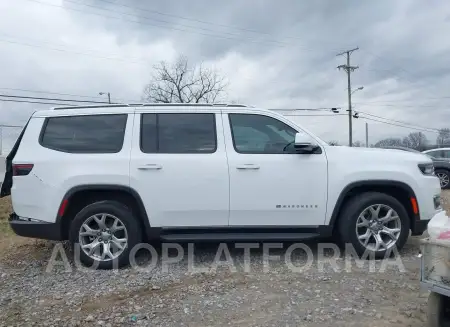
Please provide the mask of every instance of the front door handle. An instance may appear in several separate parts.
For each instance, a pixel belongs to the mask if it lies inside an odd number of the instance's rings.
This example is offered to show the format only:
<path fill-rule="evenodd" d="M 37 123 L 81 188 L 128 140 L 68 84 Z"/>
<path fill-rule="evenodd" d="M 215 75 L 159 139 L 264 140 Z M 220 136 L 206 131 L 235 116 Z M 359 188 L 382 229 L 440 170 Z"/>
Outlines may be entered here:
<path fill-rule="evenodd" d="M 158 170 L 162 169 L 162 166 L 158 164 L 148 164 L 140 166 L 137 168 L 140 170 Z"/>
<path fill-rule="evenodd" d="M 256 170 L 260 169 L 260 166 L 259 166 L 255 164 L 244 164 L 242 165 L 238 165 L 236 168 L 240 170 Z"/>

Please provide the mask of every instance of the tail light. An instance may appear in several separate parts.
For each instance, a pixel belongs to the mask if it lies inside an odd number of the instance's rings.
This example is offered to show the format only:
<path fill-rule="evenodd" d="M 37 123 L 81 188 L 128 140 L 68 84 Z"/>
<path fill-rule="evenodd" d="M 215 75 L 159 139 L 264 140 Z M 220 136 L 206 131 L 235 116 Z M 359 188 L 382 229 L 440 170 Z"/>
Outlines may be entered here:
<path fill-rule="evenodd" d="M 35 166 L 32 164 L 13 164 L 12 167 L 13 172 L 13 176 L 25 176 L 29 174 L 33 168 Z"/>

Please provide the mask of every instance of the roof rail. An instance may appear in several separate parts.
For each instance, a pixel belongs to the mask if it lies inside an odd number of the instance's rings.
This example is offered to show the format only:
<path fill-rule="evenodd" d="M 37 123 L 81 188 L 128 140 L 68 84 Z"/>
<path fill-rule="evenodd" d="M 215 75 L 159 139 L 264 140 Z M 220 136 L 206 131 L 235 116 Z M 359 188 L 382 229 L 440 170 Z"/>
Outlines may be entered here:
<path fill-rule="evenodd" d="M 69 109 L 85 109 L 94 108 L 117 107 L 123 107 L 136 106 L 153 107 L 151 106 L 159 107 L 163 106 L 190 107 L 222 107 L 220 106 L 229 107 L 249 107 L 248 105 L 242 104 L 237 104 L 215 103 L 132 103 L 128 104 L 122 103 L 124 104 L 116 104 L 94 105 L 79 105 L 69 106 L 53 107 L 52 109 L 56 110 Z"/>
<path fill-rule="evenodd" d="M 218 105 L 222 105 L 228 107 L 251 107 L 251 106 L 244 104 L 216 104 Z"/>
<path fill-rule="evenodd" d="M 113 107 L 119 107 L 130 106 L 127 104 L 108 104 L 104 105 L 91 105 L 73 106 L 72 106 L 53 107 L 52 110 L 70 109 L 85 109 L 94 108 Z"/>
<path fill-rule="evenodd" d="M 212 104 L 204 103 L 140 103 L 142 104 L 137 104 L 135 105 L 150 106 L 190 106 L 194 106 L 196 107 L 201 106 L 203 107 L 212 106 Z"/>

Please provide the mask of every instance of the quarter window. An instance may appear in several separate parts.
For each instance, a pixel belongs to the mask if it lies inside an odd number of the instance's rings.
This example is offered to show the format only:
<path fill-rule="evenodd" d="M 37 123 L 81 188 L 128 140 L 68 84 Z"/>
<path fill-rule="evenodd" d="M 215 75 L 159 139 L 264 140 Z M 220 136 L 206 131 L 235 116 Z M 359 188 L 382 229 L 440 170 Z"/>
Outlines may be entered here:
<path fill-rule="evenodd" d="M 105 114 L 101 115 L 86 115 L 55 117 L 47 118 L 42 131 L 40 139 L 40 144 L 44 147 L 63 152 L 76 153 L 117 153 L 122 149 L 127 118 L 127 114 L 112 114 L 108 115 Z"/>

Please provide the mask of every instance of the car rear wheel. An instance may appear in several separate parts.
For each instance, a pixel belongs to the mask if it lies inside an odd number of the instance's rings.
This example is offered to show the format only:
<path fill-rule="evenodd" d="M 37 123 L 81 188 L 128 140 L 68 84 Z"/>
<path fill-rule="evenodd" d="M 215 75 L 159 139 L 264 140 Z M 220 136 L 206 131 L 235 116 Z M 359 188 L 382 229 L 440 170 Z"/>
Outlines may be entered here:
<path fill-rule="evenodd" d="M 409 234 L 410 225 L 408 215 L 402 204 L 396 199 L 389 195 L 381 193 L 372 192 L 362 194 L 351 199 L 346 204 L 340 216 L 338 229 L 341 239 L 344 243 L 352 245 L 354 250 L 360 257 L 377 258 L 384 258 L 390 254 L 395 247 L 399 251 L 404 245 Z"/>
<path fill-rule="evenodd" d="M 448 189 L 450 186 L 450 179 L 449 172 L 445 170 L 440 169 L 436 169 L 435 173 L 438 178 L 439 178 L 440 184 L 442 189 Z"/>
<path fill-rule="evenodd" d="M 74 253 L 83 264 L 90 267 L 102 269 L 110 269 L 116 267 L 120 267 L 129 264 L 129 260 L 130 250 L 141 241 L 141 234 L 137 220 L 133 215 L 132 211 L 121 203 L 114 201 L 101 201 L 89 205 L 84 208 L 77 214 L 72 222 L 70 232 L 70 241 L 73 248 L 78 247 Z"/>

